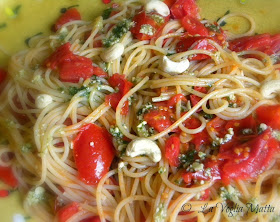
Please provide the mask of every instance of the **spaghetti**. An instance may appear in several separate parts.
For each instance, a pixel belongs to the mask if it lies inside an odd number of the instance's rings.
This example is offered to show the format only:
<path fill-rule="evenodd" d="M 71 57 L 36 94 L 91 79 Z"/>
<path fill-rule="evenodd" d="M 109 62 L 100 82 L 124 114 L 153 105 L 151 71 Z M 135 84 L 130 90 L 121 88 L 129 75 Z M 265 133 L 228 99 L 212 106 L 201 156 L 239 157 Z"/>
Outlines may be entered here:
<path fill-rule="evenodd" d="M 275 95 L 268 99 L 264 98 L 261 89 L 263 83 L 279 79 L 279 67 L 268 54 L 251 48 L 247 51 L 229 50 L 227 41 L 254 34 L 255 23 L 248 15 L 238 14 L 229 14 L 220 19 L 216 25 L 206 19 L 201 21 L 204 27 L 214 27 L 217 35 L 221 37 L 219 24 L 233 16 L 242 16 L 251 23 L 251 30 L 241 35 L 227 33 L 228 39 L 221 42 L 214 38 L 205 38 L 206 44 L 212 47 L 200 48 L 198 42 L 194 41 L 187 50 L 178 49 L 179 42 L 188 39 L 186 29 L 178 19 L 170 19 L 153 38 L 140 40 L 131 29 L 135 29 L 135 23 L 129 21 L 120 38 L 112 40 L 114 29 L 143 11 L 143 4 L 135 0 L 129 0 L 115 8 L 108 18 L 103 19 L 99 17 L 92 23 L 79 20 L 73 20 L 64 24 L 53 35 L 45 37 L 37 36 L 30 40 L 31 48 L 12 56 L 8 68 L 9 77 L 0 95 L 0 115 L 1 133 L 7 141 L 1 145 L 0 153 L 1 157 L 0 163 L 1 167 L 11 167 L 18 181 L 20 190 L 24 195 L 24 209 L 38 221 L 49 221 L 58 220 L 59 216 L 53 208 L 54 203 L 57 209 L 68 207 L 74 213 L 66 218 L 67 222 L 82 221 L 99 215 L 100 221 L 238 221 L 267 221 L 279 213 L 279 154 L 275 152 L 268 165 L 263 169 L 252 178 L 238 177 L 225 182 L 224 178 L 214 172 L 216 165 L 206 167 L 209 161 L 217 163 L 224 146 L 232 142 L 238 127 L 226 128 L 225 123 L 243 124 L 242 120 L 255 117 L 256 110 L 263 107 L 279 104 L 279 98 Z M 110 170 L 94 186 L 81 180 L 75 152 L 77 137 L 88 123 L 104 128 L 112 134 L 115 151 L 115 158 L 110 166 Z M 59 73 L 61 70 L 46 66 L 46 61 L 58 48 L 68 43 L 73 55 L 90 59 L 95 67 L 101 67 L 107 72 L 109 77 L 101 77 L 81 78 L 77 81 L 63 81 Z M 156 142 L 162 154 L 161 162 L 155 163 L 146 155 L 131 157 L 126 155 L 127 143 L 140 137 Z M 120 98 L 114 111 L 111 103 L 107 101 L 108 95 L 119 94 L 122 90 L 117 91 L 110 80 L 116 73 L 124 74 L 125 81 L 132 82 L 131 86 Z M 165 54 L 172 61 L 179 62 L 188 58 L 190 62 L 188 69 L 183 73 L 176 75 L 163 71 L 161 60 Z M 125 48 L 121 56 L 108 63 L 104 62 L 101 56 L 105 49 L 99 44 L 103 40 L 103 44 L 121 43 Z M 253 132 L 254 128 L 243 127 L 245 141 L 234 146 L 241 147 L 246 143 L 251 144 L 249 138 L 258 138 L 271 132 L 279 132 L 267 123 L 257 122 L 264 130 L 258 135 Z M 174 161 L 168 154 L 168 143 L 178 137 L 180 152 Z M 36 106 L 36 99 L 42 94 L 50 96 L 52 100 L 41 109 Z M 274 207 L 273 214 L 261 211 L 260 207 L 269 206 Z M 242 207 L 244 211 L 224 210 L 234 206 Z M 221 129 L 212 123 L 216 120 L 222 121 Z M 195 139 L 199 135 L 208 135 L 197 143 Z M 180 94 L 173 104 L 167 103 Z M 164 19 L 159 14 L 152 14 L 159 19 Z M 166 122 L 157 122 L 154 117 L 161 119 Z M 14 154 L 14 158 L 9 158 L 10 153 Z M 124 107 L 129 109 L 124 115 Z M 150 35 L 144 31 L 139 34 Z M 170 147 L 176 147 L 175 141 Z"/>

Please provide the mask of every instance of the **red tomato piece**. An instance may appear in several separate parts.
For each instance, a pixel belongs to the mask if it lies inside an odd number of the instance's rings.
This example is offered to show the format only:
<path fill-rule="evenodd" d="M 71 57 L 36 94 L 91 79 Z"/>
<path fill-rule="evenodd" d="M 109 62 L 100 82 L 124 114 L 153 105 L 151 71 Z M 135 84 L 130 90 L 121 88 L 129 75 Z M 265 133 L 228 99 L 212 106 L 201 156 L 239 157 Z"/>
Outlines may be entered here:
<path fill-rule="evenodd" d="M 7 76 L 7 74 L 5 70 L 1 68 L 0 69 L 0 84 L 5 81 L 5 80 Z"/>
<path fill-rule="evenodd" d="M 14 188 L 16 188 L 18 186 L 18 182 L 15 176 L 14 175 L 11 167 L 1 167 L 0 165 L 0 180 L 4 182 L 6 184 Z"/>
<path fill-rule="evenodd" d="M 188 34 L 194 36 L 194 35 L 207 36 L 205 37 L 209 36 L 209 34 L 208 30 L 198 19 L 194 18 L 191 16 L 184 16 L 182 20 L 181 19 L 182 25 L 187 32 Z"/>
<path fill-rule="evenodd" d="M 144 119 L 148 124 L 149 125 L 155 129 L 156 131 L 161 132 L 168 128 L 169 127 L 173 124 L 173 122 L 171 118 L 171 113 L 167 111 L 163 110 L 153 110 L 148 113 L 144 115 Z"/>
<path fill-rule="evenodd" d="M 171 9 L 171 13 L 174 19 L 180 19 L 187 15 L 198 19 L 200 18 L 199 12 L 199 8 L 197 5 L 195 0 L 178 0 L 172 5 Z"/>
<path fill-rule="evenodd" d="M 232 40 L 229 44 L 229 49 L 233 51 L 237 51 L 238 52 L 246 50 L 256 50 L 261 51 L 270 55 L 278 53 L 280 50 L 280 34 L 277 34 L 272 36 L 268 34 L 261 34 L 259 35 L 251 36 L 247 37 L 243 37 L 238 39 Z"/>
<path fill-rule="evenodd" d="M 59 76 L 61 81 L 68 82 L 78 82 L 80 78 L 84 78 L 85 79 L 89 78 L 93 75 L 95 75 L 101 77 L 105 77 L 108 75 L 101 68 L 92 66 L 92 62 L 91 59 L 73 54 L 73 53 L 70 49 L 71 45 L 69 42 L 57 48 L 55 52 L 48 58 L 45 60 L 44 64 L 49 68 L 53 70 L 58 70 L 59 72 Z"/>
<path fill-rule="evenodd" d="M 192 106 L 195 106 L 201 99 L 201 97 L 194 95 L 190 95 L 190 98 Z M 207 88 L 203 87 L 199 87 L 195 86 L 194 89 L 195 90 L 202 93 L 207 93 Z M 201 106 L 197 111 L 198 112 L 200 112 L 202 110 Z"/>
<path fill-rule="evenodd" d="M 2 190 L 4 189 L 0 190 L 0 198 L 4 198 L 8 196 L 9 196 L 9 191 L 7 190 Z"/>
<path fill-rule="evenodd" d="M 233 135 L 238 136 L 242 136 L 242 130 L 245 129 L 252 129 L 253 133 L 251 134 L 255 134 L 257 129 L 257 125 L 256 121 L 253 117 L 252 114 L 244 119 L 240 120 L 231 120 L 226 123 L 225 128 L 227 131 L 229 128 L 233 128 L 235 134 Z"/>
<path fill-rule="evenodd" d="M 60 80 L 64 82 L 78 82 L 80 78 L 86 79 L 91 77 L 94 73 L 94 68 L 93 68 L 91 59 L 85 57 L 74 55 L 70 61 L 63 61 L 59 66 L 59 72 Z"/>
<path fill-rule="evenodd" d="M 194 134 L 193 133 L 191 142 L 195 145 L 197 151 L 198 150 L 199 150 L 201 145 L 205 144 L 203 145 L 209 144 L 210 141 L 209 136 L 206 130 L 204 129 L 203 131 L 196 134 Z M 184 121 L 184 123 L 185 127 L 189 129 L 193 129 L 198 128 L 201 124 L 201 123 L 198 119 L 194 117 L 191 117 Z"/>
<path fill-rule="evenodd" d="M 133 35 L 139 40 L 149 40 L 158 35 L 158 34 L 162 29 L 166 23 L 169 19 L 169 15 L 168 17 L 164 17 L 164 21 L 163 23 L 159 23 L 155 20 L 154 20 L 152 16 L 155 15 L 159 15 L 155 13 L 149 14 L 148 14 L 143 11 L 134 16 L 133 20 L 135 23 L 135 25 L 130 30 Z M 148 25 L 152 27 L 152 31 L 151 35 L 143 33 L 140 32 L 143 25 Z"/>
<path fill-rule="evenodd" d="M 211 38 L 203 37 L 186 37 L 188 38 L 184 39 L 177 43 L 176 47 L 176 51 L 179 52 L 184 52 L 192 49 L 193 50 L 197 50 L 201 49 L 202 50 L 206 50 L 211 52 L 215 52 L 216 50 L 216 49 L 213 45 L 209 44 L 208 39 L 210 39 Z M 201 60 L 211 58 L 207 55 L 203 54 L 196 54 L 198 55 L 193 55 L 189 57 L 189 60 L 193 61 L 196 60 Z"/>
<path fill-rule="evenodd" d="M 54 70 L 58 69 L 58 67 L 62 62 L 67 61 L 71 61 L 73 54 L 71 50 L 70 51 L 71 44 L 68 42 L 63 45 L 59 46 L 61 47 L 56 48 L 55 52 L 51 54 L 51 56 L 46 59 L 44 63 L 46 67 L 50 68 L 50 69 Z"/>
<path fill-rule="evenodd" d="M 264 123 L 268 125 L 274 129 L 276 129 L 280 130 L 280 105 L 265 105 L 260 107 L 256 110 L 257 118 L 261 123 Z"/>
<path fill-rule="evenodd" d="M 171 6 L 177 1 L 175 0 L 164 0 L 164 2 L 169 8 L 173 7 Z"/>
<path fill-rule="evenodd" d="M 205 193 L 200 197 L 200 201 L 204 201 L 208 199 L 209 199 L 210 195 L 210 189 L 209 188 L 203 191 Z"/>
<path fill-rule="evenodd" d="M 269 129 L 265 131 L 265 132 L 251 140 L 242 144 L 233 146 L 232 148 L 219 153 L 218 158 L 225 159 L 225 163 L 222 167 L 222 179 L 225 184 L 229 184 L 230 180 L 235 179 L 243 180 L 256 177 L 266 169 L 276 152 L 279 152 L 279 143 L 272 135 L 272 131 Z"/>
<path fill-rule="evenodd" d="M 99 216 L 93 216 L 95 217 L 91 217 L 83 220 L 80 222 L 100 222 L 100 220 Z"/>
<path fill-rule="evenodd" d="M 182 100 L 182 101 L 187 102 L 187 101 L 186 97 L 182 94 L 179 94 L 175 95 L 168 100 L 167 105 L 167 106 L 171 108 L 175 106 L 178 102 Z"/>
<path fill-rule="evenodd" d="M 115 88 L 117 87 L 120 90 L 116 93 L 114 93 L 106 96 L 105 99 L 106 103 L 116 110 L 117 107 L 119 102 L 126 93 L 131 89 L 133 85 L 130 81 L 126 80 L 124 75 L 118 74 L 117 73 L 110 77 L 108 81 L 111 86 Z M 129 105 L 128 101 L 126 101 L 123 106 L 121 112 L 122 115 L 126 115 L 128 113 L 129 109 Z"/>
<path fill-rule="evenodd" d="M 80 132 L 74 141 L 74 156 L 76 165 L 79 173 L 79 177 L 84 183 L 94 185 L 98 184 L 100 180 L 109 170 L 111 164 L 114 157 L 114 149 L 111 138 L 109 134 L 105 128 L 102 128 L 94 124 L 89 124 L 81 128 Z"/>
<path fill-rule="evenodd" d="M 112 1 L 110 0 L 103 0 L 101 1 L 105 4 L 108 4 Z"/>
<path fill-rule="evenodd" d="M 224 130 L 225 128 L 226 123 L 228 122 L 218 117 L 216 117 L 207 123 L 207 127 L 210 131 L 215 133 L 217 137 L 221 137 L 220 138 L 224 137 L 227 132 Z"/>
<path fill-rule="evenodd" d="M 210 171 L 211 177 L 205 174 L 205 171 L 198 171 L 193 173 L 191 172 L 184 173 L 183 172 L 182 177 L 184 181 L 187 185 L 191 185 L 194 180 L 214 181 L 222 179 L 221 178 L 220 173 L 220 169 L 221 161 L 216 161 L 207 159 L 205 163 L 204 162 L 205 169 L 209 168 L 212 170 Z"/>
<path fill-rule="evenodd" d="M 79 204 L 77 202 L 73 202 L 60 209 L 57 213 L 57 217 L 59 222 L 68 222 L 66 221 L 72 217 L 72 216 L 80 211 L 79 208 Z"/>
<path fill-rule="evenodd" d="M 69 9 L 63 14 L 59 17 L 54 26 L 54 30 L 55 32 L 59 30 L 63 25 L 69 22 L 77 20 L 81 20 L 81 16 L 79 12 L 76 8 L 72 8 L 70 9 Z"/>
<path fill-rule="evenodd" d="M 178 167 L 179 163 L 180 147 L 180 138 L 177 136 L 172 136 L 166 141 L 165 146 L 165 156 L 168 161 L 170 165 L 171 166 Z"/>

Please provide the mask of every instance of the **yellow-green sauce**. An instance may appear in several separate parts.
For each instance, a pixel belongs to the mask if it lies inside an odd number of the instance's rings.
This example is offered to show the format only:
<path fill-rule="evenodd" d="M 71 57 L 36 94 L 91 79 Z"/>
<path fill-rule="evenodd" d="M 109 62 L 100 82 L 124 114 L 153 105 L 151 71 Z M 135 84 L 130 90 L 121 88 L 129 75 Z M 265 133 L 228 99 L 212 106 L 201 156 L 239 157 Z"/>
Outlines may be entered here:
<path fill-rule="evenodd" d="M 103 4 L 101 0 L 0 0 L 0 66 L 6 66 L 10 55 L 26 48 L 25 39 L 41 32 L 45 35 L 51 34 L 51 27 L 54 23 L 60 14 L 60 9 L 75 5 L 80 5 L 76 8 L 81 12 L 83 20 L 91 20 L 102 12 L 107 6 Z M 280 33 L 280 15 L 279 11 L 280 5 L 280 0 L 248 0 L 242 5 L 239 0 L 197 0 L 201 8 L 201 16 L 206 19 L 215 20 L 223 15 L 229 10 L 232 12 L 239 12 L 246 13 L 253 17 L 256 22 L 256 33 L 272 33 L 270 34 Z M 0 198 L 0 220 L 4 222 L 11 222 L 14 213 L 18 213 L 25 214 L 21 206 L 22 202 L 17 192 L 13 192 L 8 198 Z M 244 18 L 235 18 L 228 21 L 224 28 L 236 32 L 242 32 L 249 28 L 249 24 Z M 8 12 L 14 9 L 20 5 L 17 16 L 11 17 Z M 32 221 L 32 218 L 25 221 Z M 1 27 L 1 25 L 6 27 Z"/>

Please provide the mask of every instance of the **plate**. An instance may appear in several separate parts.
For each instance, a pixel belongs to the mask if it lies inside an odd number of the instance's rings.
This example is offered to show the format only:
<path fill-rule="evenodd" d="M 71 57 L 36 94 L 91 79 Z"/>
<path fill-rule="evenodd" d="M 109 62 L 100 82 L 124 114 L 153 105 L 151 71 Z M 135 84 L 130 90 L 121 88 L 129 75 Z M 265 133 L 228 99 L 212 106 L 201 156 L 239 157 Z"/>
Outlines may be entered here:
<path fill-rule="evenodd" d="M 38 33 L 49 34 L 51 26 L 59 15 L 62 8 L 66 8 L 75 4 L 81 13 L 84 20 L 90 20 L 101 13 L 107 6 L 103 4 L 101 0 L 15 0 L 0 0 L 0 66 L 6 66 L 8 62 L 9 56 L 18 51 L 26 48 L 25 40 Z M 202 18 L 216 20 L 223 15 L 229 10 L 232 12 L 239 12 L 246 13 L 252 16 L 256 22 L 256 33 L 262 33 L 268 32 L 271 33 L 280 33 L 280 16 L 279 12 L 280 4 L 280 0 L 272 0 L 268 1 L 258 0 L 248 0 L 244 2 L 240 0 L 198 0 L 198 4 L 200 5 Z M 17 191 L 12 191 L 8 197 L 4 198 L 0 198 L 0 208 L 1 222 L 12 222 L 14 214 L 21 214 L 25 221 L 32 222 L 33 220 L 26 215 L 21 205 L 22 201 L 21 197 Z M 248 29 L 247 21 L 240 18 L 228 21 L 224 28 L 236 32 L 242 32 Z M 9 15 L 9 9 L 14 10 L 17 8 L 17 15 Z M 6 188 L 4 184 L 0 184 L 0 189 Z"/>

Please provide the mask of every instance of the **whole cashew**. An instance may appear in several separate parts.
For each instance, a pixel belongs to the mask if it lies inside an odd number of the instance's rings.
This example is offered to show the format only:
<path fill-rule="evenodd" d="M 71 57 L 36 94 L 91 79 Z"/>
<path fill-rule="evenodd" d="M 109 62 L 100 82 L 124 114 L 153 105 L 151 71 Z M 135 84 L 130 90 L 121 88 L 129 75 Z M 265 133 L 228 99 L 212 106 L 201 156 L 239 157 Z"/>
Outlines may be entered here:
<path fill-rule="evenodd" d="M 161 159 L 161 151 L 157 144 L 153 141 L 145 138 L 141 138 L 133 140 L 128 144 L 126 151 L 126 155 L 130 157 L 135 157 L 141 155 L 146 155 L 154 162 L 159 162 Z"/>
<path fill-rule="evenodd" d="M 260 89 L 260 92 L 264 98 L 269 99 L 273 98 L 275 97 L 275 93 L 280 92 L 280 80 L 270 80 L 270 81 L 263 83 Z"/>
<path fill-rule="evenodd" d="M 173 75 L 180 74 L 187 70 L 189 66 L 189 60 L 187 59 L 183 60 L 179 62 L 175 62 L 171 60 L 166 56 L 163 56 L 162 61 L 162 70 L 165 72 L 169 73 Z"/>
<path fill-rule="evenodd" d="M 101 58 L 106 62 L 110 62 L 120 57 L 121 57 L 124 52 L 124 45 L 120 43 L 117 43 L 115 44 L 109 48 L 102 52 L 104 53 L 101 54 Z"/>
<path fill-rule="evenodd" d="M 153 1 L 149 1 L 145 6 L 145 11 L 149 13 L 150 12 L 155 11 L 162 16 L 166 17 L 167 16 L 171 13 L 170 12 L 169 8 L 164 2 L 157 0 Z"/>

